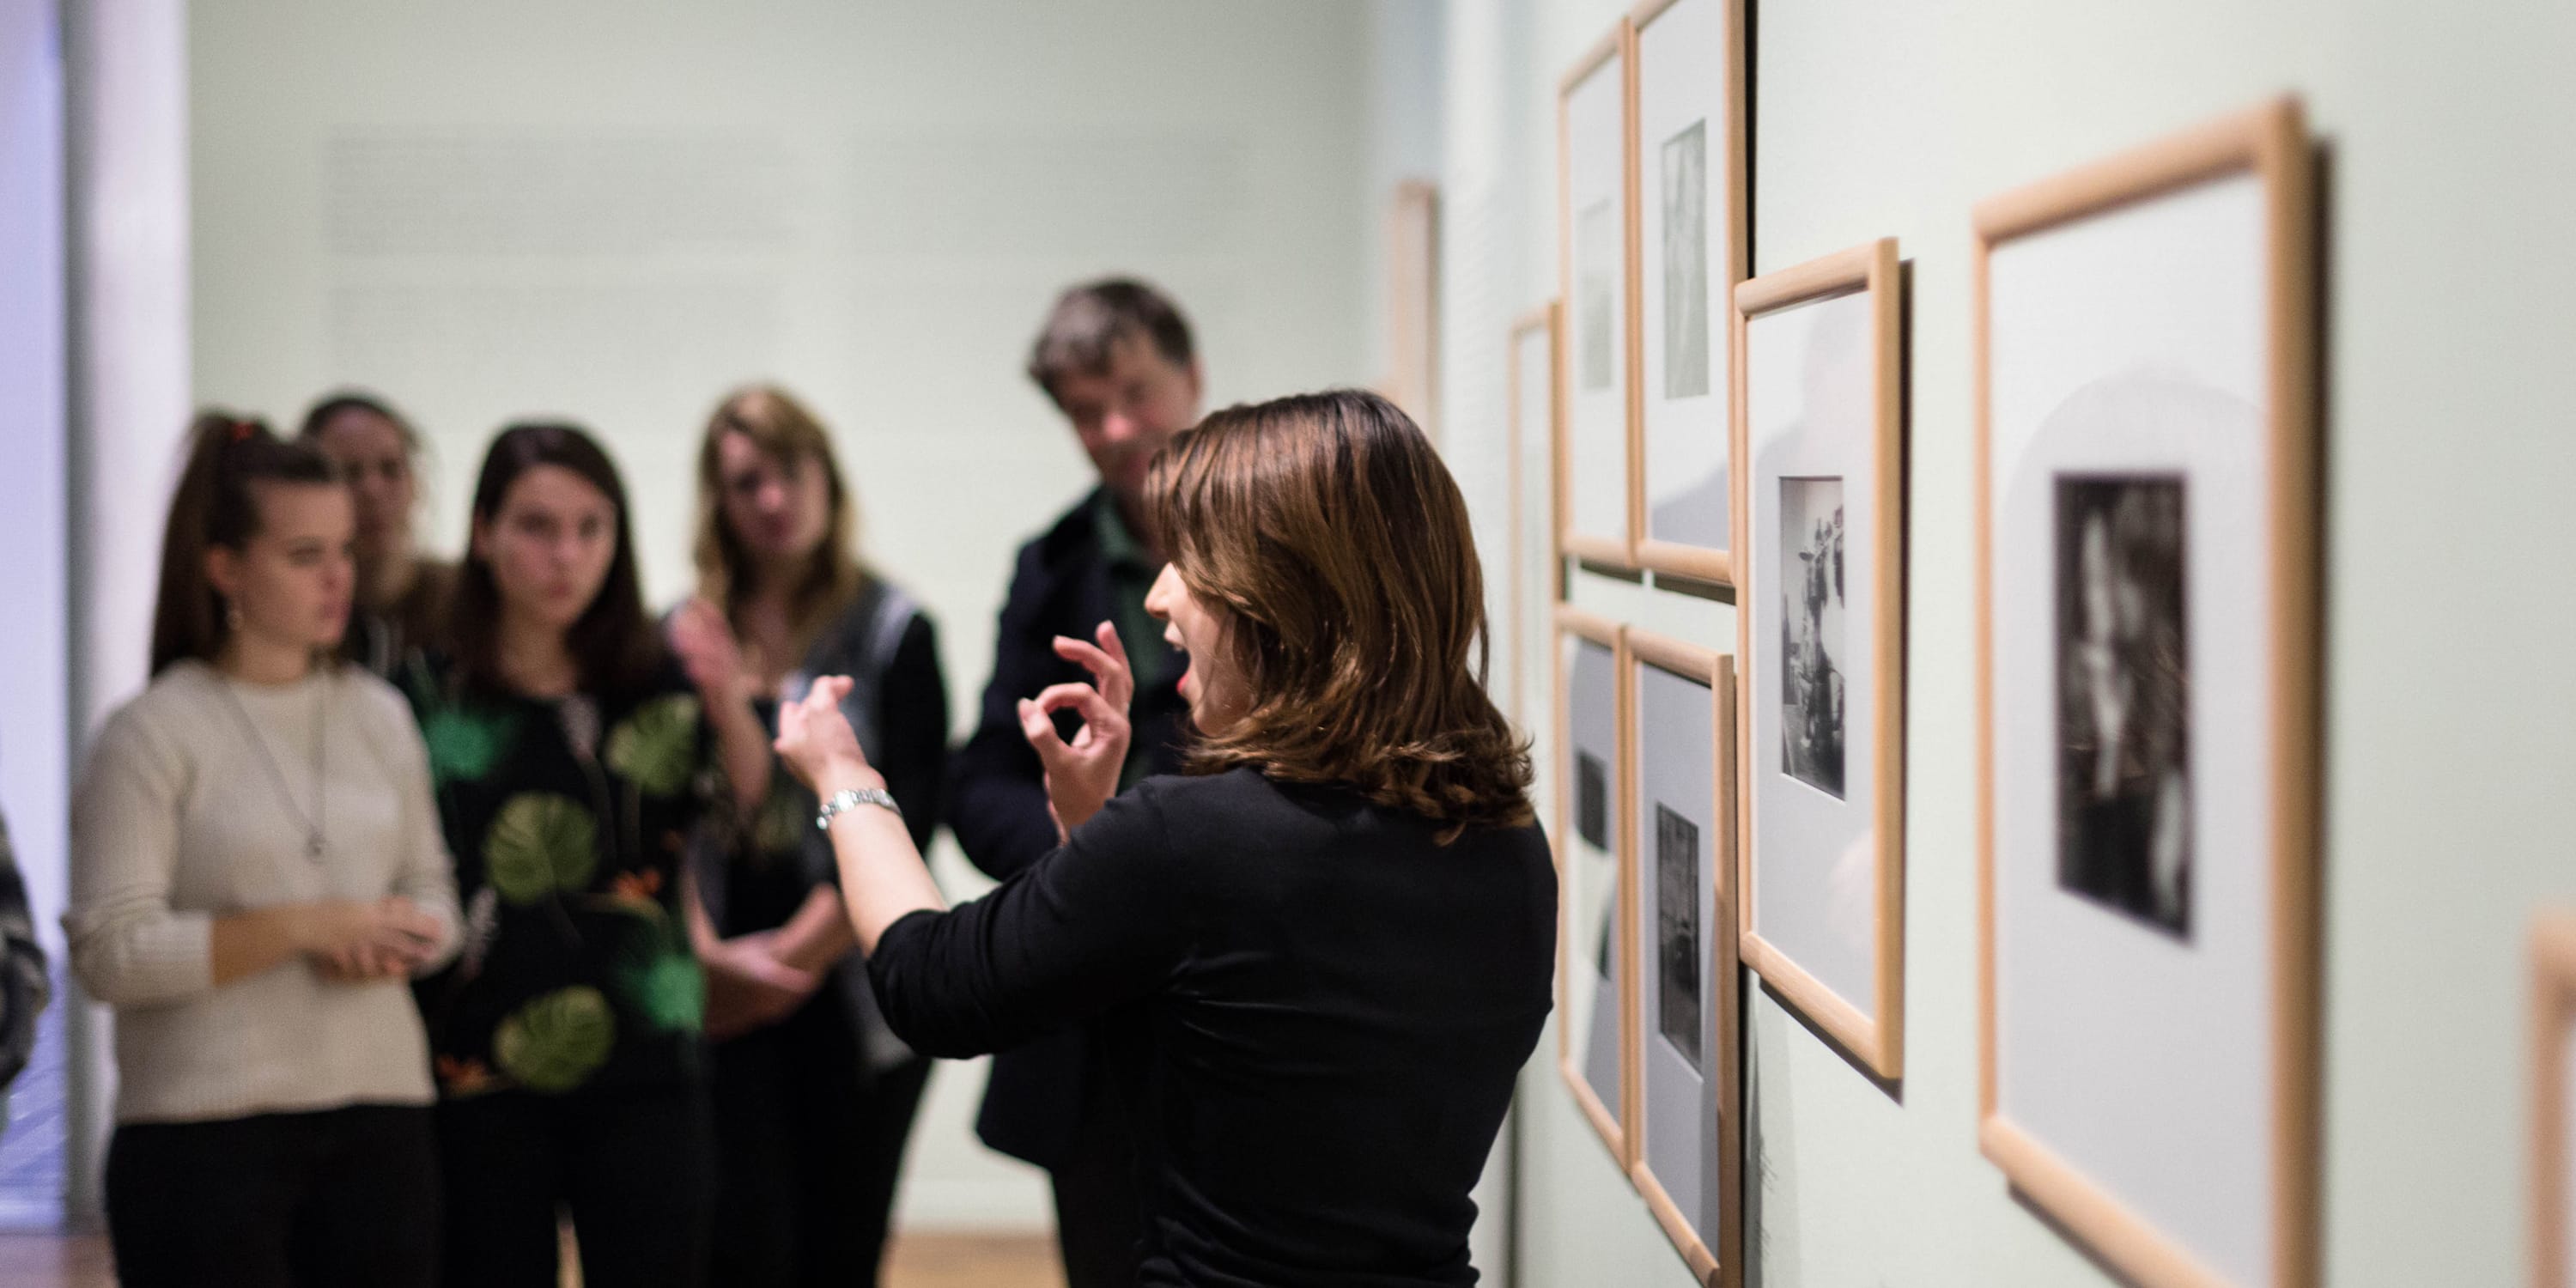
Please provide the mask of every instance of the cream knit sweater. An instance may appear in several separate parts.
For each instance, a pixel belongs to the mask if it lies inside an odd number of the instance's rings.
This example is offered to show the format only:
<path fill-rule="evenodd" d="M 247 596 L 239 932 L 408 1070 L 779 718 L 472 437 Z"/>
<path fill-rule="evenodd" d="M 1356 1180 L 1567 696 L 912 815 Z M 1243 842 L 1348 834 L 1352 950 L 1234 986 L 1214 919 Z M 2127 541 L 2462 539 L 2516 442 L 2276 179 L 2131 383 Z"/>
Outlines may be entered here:
<path fill-rule="evenodd" d="M 433 1096 L 423 1028 L 405 980 L 328 984 L 300 957 L 217 988 L 211 981 L 211 926 L 222 915 L 286 903 L 404 895 L 444 923 L 440 960 L 454 951 L 457 917 L 453 870 L 440 833 L 423 744 L 406 704 L 390 686 L 353 667 L 331 666 L 289 686 L 234 682 L 200 662 L 170 666 L 101 730 L 74 797 L 68 931 L 72 969 L 91 997 L 116 1008 L 117 1121 L 198 1121 L 366 1104 L 428 1104 Z M 313 736 L 320 707 L 324 856 L 310 859 L 303 823 L 316 810 Z"/>

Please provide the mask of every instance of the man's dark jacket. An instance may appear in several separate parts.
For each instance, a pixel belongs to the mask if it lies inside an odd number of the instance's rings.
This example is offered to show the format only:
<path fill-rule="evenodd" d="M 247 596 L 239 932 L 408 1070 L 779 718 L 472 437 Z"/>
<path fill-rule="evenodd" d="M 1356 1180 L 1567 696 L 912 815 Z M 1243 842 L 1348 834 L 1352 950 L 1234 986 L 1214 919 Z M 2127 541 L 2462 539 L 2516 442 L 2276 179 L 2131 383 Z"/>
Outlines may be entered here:
<path fill-rule="evenodd" d="M 1051 641 L 1060 635 L 1090 642 L 1099 623 L 1116 620 L 1111 579 L 1097 520 L 1100 492 L 1093 492 L 1020 550 L 997 634 L 993 672 L 982 698 L 978 727 L 952 762 L 948 824 L 972 863 L 997 880 L 1008 880 L 1057 846 L 1057 834 L 1044 789 L 1042 764 L 1022 733 L 1016 704 L 1055 683 L 1089 680 L 1089 672 L 1055 655 Z M 1059 1166 L 1073 1149 L 1086 1078 L 1101 1075 L 1088 1030 L 1077 1025 L 995 1056 L 976 1132 L 989 1147 L 1051 1170 Z M 1141 754 L 1144 774 L 1178 773 L 1185 704 L 1176 688 L 1182 665 L 1158 634 L 1147 641 L 1123 639 L 1138 673 L 1158 677 L 1150 690 L 1140 683 L 1130 706 L 1132 761 Z M 1060 727 L 1069 738 L 1079 721 L 1061 712 Z M 1119 1096 L 1094 1096 L 1092 1103 L 1117 1103 Z"/>

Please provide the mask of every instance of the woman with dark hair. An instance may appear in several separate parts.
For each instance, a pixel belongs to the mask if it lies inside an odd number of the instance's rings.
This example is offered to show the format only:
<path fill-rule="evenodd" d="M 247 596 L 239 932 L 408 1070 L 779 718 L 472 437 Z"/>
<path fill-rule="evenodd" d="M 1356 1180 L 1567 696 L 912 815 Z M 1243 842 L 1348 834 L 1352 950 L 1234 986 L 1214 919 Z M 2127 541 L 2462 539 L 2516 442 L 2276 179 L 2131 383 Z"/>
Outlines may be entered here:
<path fill-rule="evenodd" d="M 1470 1284 L 1471 1191 L 1548 1010 L 1556 916 L 1554 870 L 1529 804 L 1527 751 L 1486 697 L 1470 655 L 1483 638 L 1481 578 L 1463 500 L 1435 451 L 1403 414 L 1374 394 L 1338 391 L 1231 409 L 1178 436 L 1152 467 L 1147 509 L 1171 559 L 1147 603 L 1191 661 L 1180 687 L 1199 735 L 1186 776 L 1150 778 L 1113 799 L 1127 740 L 1131 679 L 1114 628 L 1057 646 L 1098 681 L 1054 686 L 1020 703 L 1024 733 L 1043 761 L 1065 844 L 986 898 L 947 911 L 837 703 L 846 683 L 830 677 L 783 714 L 778 752 L 821 796 L 852 920 L 889 1022 L 914 1047 L 943 1058 L 978 1054 L 1068 1022 L 1107 1015 L 1138 1144 L 1144 1202 L 1143 1282 L 1151 1284 Z M 1059 711 L 1082 722 L 1069 742 L 1052 722 Z"/>
<path fill-rule="evenodd" d="M 348 618 L 352 585 L 352 501 L 331 465 L 307 445 L 282 443 L 259 424 L 212 413 L 199 417 L 168 517 L 153 630 L 150 687 L 113 715 L 97 738 L 74 800 L 68 929 L 73 970 L 90 996 L 116 1009 L 117 1121 L 105 1175 L 109 1231 L 125 1285 L 426 1285 L 435 1281 L 438 1195 L 424 1032 L 404 981 L 452 952 L 457 917 L 448 859 L 440 839 L 423 744 L 398 695 L 380 680 L 332 659 Z"/>
<path fill-rule="evenodd" d="M 296 440 L 317 448 L 342 470 L 356 505 L 357 611 L 347 636 L 345 654 L 377 674 L 391 679 L 409 654 L 437 642 L 456 567 L 418 554 L 412 529 L 419 501 L 419 468 L 424 442 L 410 422 L 380 397 L 352 390 L 329 395 L 306 412 Z"/>
<path fill-rule="evenodd" d="M 521 424 L 502 431 L 486 454 L 473 499 L 471 540 L 451 608 L 451 655 L 428 654 L 406 670 L 404 683 L 421 723 L 468 926 L 457 964 L 419 989 L 440 1091 L 437 1120 L 447 1206 L 446 1281 L 481 1288 L 557 1283 L 557 1205 L 568 1206 L 590 1288 L 701 1284 L 713 1173 L 702 1080 L 703 981 L 690 944 L 683 847 L 706 813 L 717 775 L 703 700 L 671 661 L 642 605 L 622 480 L 596 441 L 571 424 Z M 748 744 L 720 748 L 767 768 L 756 727 Z"/>
<path fill-rule="evenodd" d="M 906 1140 L 931 1067 L 892 1033 L 877 1010 L 837 887 L 830 842 L 810 824 L 819 802 L 787 773 L 770 773 L 766 800 L 701 848 L 700 886 L 711 933 L 699 946 L 708 971 L 713 1100 L 720 1167 L 711 1277 L 729 1287 L 875 1283 Z M 855 554 L 856 505 L 820 421 L 783 390 L 739 390 L 720 403 L 707 424 L 698 463 L 697 596 L 670 617 L 670 639 L 708 701 L 757 718 L 764 749 L 781 703 L 801 700 L 815 675 L 842 674 L 856 681 L 840 707 L 904 813 L 914 845 L 927 847 L 938 817 L 949 718 L 933 623 L 906 594 L 864 566 Z"/>

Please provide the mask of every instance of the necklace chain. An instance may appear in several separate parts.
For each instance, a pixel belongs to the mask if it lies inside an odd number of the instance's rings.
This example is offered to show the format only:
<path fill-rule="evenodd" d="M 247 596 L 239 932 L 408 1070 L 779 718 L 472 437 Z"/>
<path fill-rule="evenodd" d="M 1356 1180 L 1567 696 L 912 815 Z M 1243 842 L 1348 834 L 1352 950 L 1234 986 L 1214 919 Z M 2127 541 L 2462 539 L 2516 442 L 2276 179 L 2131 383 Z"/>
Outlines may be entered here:
<path fill-rule="evenodd" d="M 323 678 L 324 690 L 314 698 L 312 722 L 312 757 L 313 811 L 309 817 L 295 799 L 281 767 L 268 746 L 268 741 L 239 698 L 228 679 L 218 682 L 229 704 L 243 726 L 280 799 L 294 821 L 305 830 L 307 858 L 318 862 L 323 856 L 325 845 L 323 782 L 325 722 L 329 678 Z"/>

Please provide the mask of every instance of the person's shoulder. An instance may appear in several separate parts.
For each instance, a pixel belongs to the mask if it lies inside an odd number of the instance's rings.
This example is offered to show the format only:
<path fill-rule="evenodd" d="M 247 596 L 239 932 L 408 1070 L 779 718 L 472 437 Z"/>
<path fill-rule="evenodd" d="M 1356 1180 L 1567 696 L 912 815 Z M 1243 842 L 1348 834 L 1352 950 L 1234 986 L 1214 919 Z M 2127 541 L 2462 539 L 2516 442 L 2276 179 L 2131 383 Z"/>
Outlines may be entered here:
<path fill-rule="evenodd" d="M 181 659 L 152 676 L 144 689 L 110 711 L 91 740 L 90 755 L 94 760 L 188 759 L 183 749 L 193 741 L 189 731 L 210 729 L 221 700 L 221 676 L 212 666 L 194 659 Z"/>
<path fill-rule="evenodd" d="M 1021 555 L 1023 564 L 1054 568 L 1096 552 L 1099 542 L 1097 511 L 1101 490 L 1095 487 L 1082 495 L 1043 532 L 1023 545 Z"/>
<path fill-rule="evenodd" d="M 413 720 L 413 710 L 410 699 L 392 683 L 355 664 L 337 663 L 330 676 L 339 693 L 362 720 L 378 730 L 409 727 Z"/>

